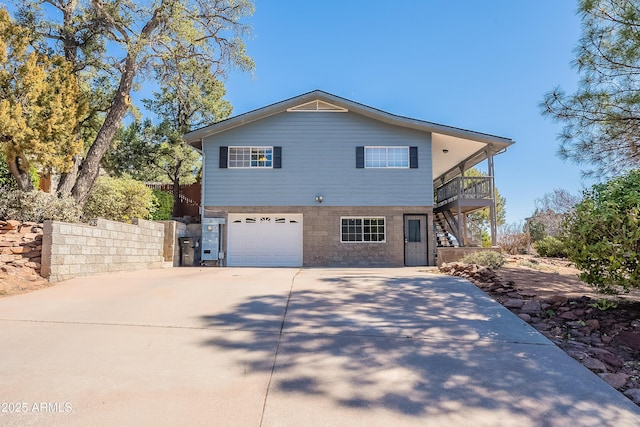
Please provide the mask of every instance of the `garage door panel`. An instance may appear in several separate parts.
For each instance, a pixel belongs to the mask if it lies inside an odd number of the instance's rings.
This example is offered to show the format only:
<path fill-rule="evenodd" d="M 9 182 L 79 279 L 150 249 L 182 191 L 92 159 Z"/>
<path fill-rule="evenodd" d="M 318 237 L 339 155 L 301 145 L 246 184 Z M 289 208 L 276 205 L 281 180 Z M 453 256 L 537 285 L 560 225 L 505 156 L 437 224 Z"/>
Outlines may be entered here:
<path fill-rule="evenodd" d="M 303 235 L 302 230 L 302 214 L 271 214 L 267 215 L 239 214 L 230 214 L 228 224 L 227 265 L 232 266 L 282 266 L 293 267 L 302 266 Z"/>

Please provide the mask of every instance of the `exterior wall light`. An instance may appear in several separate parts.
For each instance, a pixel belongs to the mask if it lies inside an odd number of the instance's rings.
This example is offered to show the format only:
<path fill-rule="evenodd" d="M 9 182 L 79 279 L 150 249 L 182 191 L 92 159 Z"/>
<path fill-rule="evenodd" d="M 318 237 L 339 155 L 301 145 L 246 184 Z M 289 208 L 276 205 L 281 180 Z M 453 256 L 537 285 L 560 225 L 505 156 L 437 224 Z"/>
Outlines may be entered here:
<path fill-rule="evenodd" d="M 323 196 L 321 195 L 319 195 L 315 197 L 315 201 L 318 203 L 322 203 L 323 199 Z"/>
<path fill-rule="evenodd" d="M 445 154 L 446 154 L 450 151 L 448 149 L 444 149 L 441 151 Z"/>

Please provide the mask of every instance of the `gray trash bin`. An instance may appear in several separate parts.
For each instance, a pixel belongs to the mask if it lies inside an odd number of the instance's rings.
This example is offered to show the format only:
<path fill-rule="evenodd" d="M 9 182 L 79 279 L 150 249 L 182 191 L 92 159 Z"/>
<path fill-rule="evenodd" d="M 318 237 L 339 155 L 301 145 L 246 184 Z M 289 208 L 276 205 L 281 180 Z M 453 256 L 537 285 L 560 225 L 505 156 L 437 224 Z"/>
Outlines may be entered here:
<path fill-rule="evenodd" d="M 195 266 L 195 239 L 191 237 L 180 237 L 179 241 L 181 253 L 181 266 Z"/>

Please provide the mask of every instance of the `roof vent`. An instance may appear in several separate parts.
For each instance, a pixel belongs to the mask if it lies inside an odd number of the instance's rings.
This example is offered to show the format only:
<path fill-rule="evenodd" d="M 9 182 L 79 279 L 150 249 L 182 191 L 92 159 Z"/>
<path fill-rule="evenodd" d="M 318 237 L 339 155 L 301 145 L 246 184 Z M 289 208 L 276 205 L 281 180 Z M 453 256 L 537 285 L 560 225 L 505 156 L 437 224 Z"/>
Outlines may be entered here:
<path fill-rule="evenodd" d="M 287 109 L 288 112 L 347 112 L 348 110 L 344 108 L 322 101 L 316 100 L 294 107 Z"/>

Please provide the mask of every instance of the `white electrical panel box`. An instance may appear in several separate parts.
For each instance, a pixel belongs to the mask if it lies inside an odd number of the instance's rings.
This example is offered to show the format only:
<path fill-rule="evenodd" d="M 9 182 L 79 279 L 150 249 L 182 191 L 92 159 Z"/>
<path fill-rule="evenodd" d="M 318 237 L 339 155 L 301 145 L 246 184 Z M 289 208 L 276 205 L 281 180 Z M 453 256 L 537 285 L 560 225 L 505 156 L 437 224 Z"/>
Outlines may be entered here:
<path fill-rule="evenodd" d="M 202 218 L 202 231 L 201 260 L 203 261 L 218 260 L 220 251 L 220 226 L 226 222 L 225 218 Z"/>

